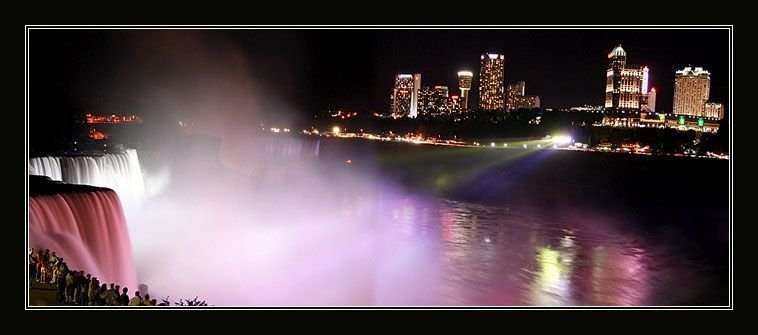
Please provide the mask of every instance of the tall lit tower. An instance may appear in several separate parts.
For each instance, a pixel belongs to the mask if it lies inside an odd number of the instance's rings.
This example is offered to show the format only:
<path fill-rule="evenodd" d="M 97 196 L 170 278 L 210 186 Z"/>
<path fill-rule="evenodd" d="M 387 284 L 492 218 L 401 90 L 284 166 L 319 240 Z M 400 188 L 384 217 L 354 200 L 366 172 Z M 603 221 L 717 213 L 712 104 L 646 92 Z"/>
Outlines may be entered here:
<path fill-rule="evenodd" d="M 656 102 L 656 89 L 652 87 L 648 93 L 648 104 L 647 109 L 652 112 L 655 112 Z"/>
<path fill-rule="evenodd" d="M 460 92 L 460 109 L 464 110 L 468 110 L 468 102 L 469 92 L 471 88 L 473 73 L 469 71 L 459 71 L 458 74 L 458 80 Z"/>
<path fill-rule="evenodd" d="M 413 75 L 413 86 L 411 96 L 411 100 L 410 111 L 408 116 L 415 119 L 418 115 L 419 97 L 419 91 L 421 83 L 421 74 L 417 73 Z"/>
<path fill-rule="evenodd" d="M 649 75 L 649 68 L 645 65 L 642 69 L 642 73 L 641 94 L 646 94 L 648 93 Z"/>
<path fill-rule="evenodd" d="M 392 106 L 392 116 L 395 118 L 409 116 L 411 111 L 411 106 L 413 87 L 413 76 L 410 74 L 397 74 L 395 78 L 395 84 L 391 98 Z"/>
<path fill-rule="evenodd" d="M 710 84 L 710 73 L 701 67 L 686 67 L 682 70 L 676 71 L 675 80 L 673 109 L 673 113 L 679 115 L 702 116 L 704 112 L 705 104 L 709 98 Z"/>
<path fill-rule="evenodd" d="M 479 108 L 485 110 L 504 110 L 504 55 L 500 54 L 481 54 L 481 61 L 480 77 L 479 90 Z"/>
<path fill-rule="evenodd" d="M 649 71 L 648 67 L 627 64 L 627 55 L 620 44 L 608 54 L 609 64 L 606 72 L 605 109 L 618 110 L 638 111 L 642 109 L 642 105 L 646 105 Z"/>

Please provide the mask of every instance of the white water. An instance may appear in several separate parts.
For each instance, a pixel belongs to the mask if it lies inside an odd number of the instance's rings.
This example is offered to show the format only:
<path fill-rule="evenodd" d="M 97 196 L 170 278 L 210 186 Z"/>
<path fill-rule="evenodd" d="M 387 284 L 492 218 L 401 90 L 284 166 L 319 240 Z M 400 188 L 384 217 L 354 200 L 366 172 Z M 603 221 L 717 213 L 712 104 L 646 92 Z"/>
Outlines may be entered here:
<path fill-rule="evenodd" d="M 29 164 L 29 169 L 28 173 L 32 175 L 37 175 L 48 176 L 53 180 L 62 181 L 62 171 L 59 157 L 38 157 L 30 159 Z"/>
<path fill-rule="evenodd" d="M 89 185 L 113 189 L 118 195 L 128 215 L 130 209 L 137 208 L 145 195 L 145 189 L 143 176 L 136 150 L 129 149 L 122 154 L 109 154 L 98 156 L 52 157 L 41 157 L 31 158 L 29 162 L 29 174 L 47 176 L 53 180 L 76 184 Z"/>

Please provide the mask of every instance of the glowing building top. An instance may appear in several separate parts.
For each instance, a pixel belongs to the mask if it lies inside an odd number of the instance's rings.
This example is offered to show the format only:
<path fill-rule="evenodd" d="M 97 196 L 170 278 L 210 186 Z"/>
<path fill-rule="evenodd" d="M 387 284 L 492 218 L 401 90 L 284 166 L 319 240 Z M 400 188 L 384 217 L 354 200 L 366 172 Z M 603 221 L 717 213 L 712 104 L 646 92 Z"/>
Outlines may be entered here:
<path fill-rule="evenodd" d="M 460 71 L 456 74 L 458 74 L 458 80 L 460 92 L 460 98 L 459 105 L 462 110 L 468 110 L 468 100 L 469 94 L 468 92 L 471 88 L 472 83 L 473 73 L 469 71 Z"/>
<path fill-rule="evenodd" d="M 689 66 L 681 70 L 676 71 L 676 75 L 693 76 L 704 76 L 708 78 L 706 79 L 710 79 L 710 72 L 705 70 L 701 67 L 697 67 L 693 68 Z"/>
<path fill-rule="evenodd" d="M 626 52 L 625 52 L 620 43 L 620 45 L 615 48 L 608 54 L 608 58 L 617 57 L 626 57 Z"/>
<path fill-rule="evenodd" d="M 471 87 L 472 80 L 473 76 L 473 73 L 469 71 L 461 71 L 457 73 L 458 75 L 459 88 L 464 89 L 470 89 Z"/>
<path fill-rule="evenodd" d="M 647 108 L 648 102 L 649 69 L 647 66 L 627 65 L 626 60 L 627 54 L 620 44 L 608 54 L 609 63 L 606 73 L 605 104 L 605 108 L 614 111 L 639 111 Z"/>

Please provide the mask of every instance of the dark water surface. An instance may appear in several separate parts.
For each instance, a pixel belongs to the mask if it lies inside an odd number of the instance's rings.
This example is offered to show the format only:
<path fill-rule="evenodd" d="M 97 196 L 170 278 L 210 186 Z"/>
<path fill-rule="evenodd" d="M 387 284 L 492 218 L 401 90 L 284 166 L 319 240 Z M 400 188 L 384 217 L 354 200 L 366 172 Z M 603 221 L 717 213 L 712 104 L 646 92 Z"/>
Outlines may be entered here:
<path fill-rule="evenodd" d="M 389 290 L 407 289 L 407 294 L 393 292 L 391 301 L 375 301 L 381 305 L 638 305 L 724 305 L 728 303 L 728 161 L 683 158 L 543 150 L 456 149 L 421 146 L 335 142 L 322 142 L 320 159 L 324 162 L 351 160 L 344 169 L 371 171 L 401 189 L 400 195 L 383 198 L 381 225 L 390 227 L 382 236 L 395 249 L 378 252 L 378 266 L 404 272 L 383 278 L 379 269 L 375 296 L 381 297 L 382 288 Z"/>

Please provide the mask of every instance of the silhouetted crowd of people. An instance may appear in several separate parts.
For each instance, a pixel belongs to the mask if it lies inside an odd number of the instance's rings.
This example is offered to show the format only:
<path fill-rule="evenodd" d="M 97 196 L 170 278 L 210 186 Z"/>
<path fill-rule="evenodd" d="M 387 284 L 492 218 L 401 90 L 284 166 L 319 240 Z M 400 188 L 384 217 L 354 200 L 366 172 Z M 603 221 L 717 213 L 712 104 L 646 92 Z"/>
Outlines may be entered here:
<path fill-rule="evenodd" d="M 59 256 L 54 252 L 50 253 L 48 249 L 36 250 L 29 248 L 29 260 L 30 280 L 36 282 L 56 285 L 57 299 L 60 304 L 66 305 L 89 306 L 166 306 L 166 302 L 158 304 L 156 299 L 151 299 L 149 294 L 141 295 L 139 291 L 135 292 L 134 296 L 130 298 L 127 287 L 121 287 L 113 283 L 108 284 L 100 282 L 98 278 L 84 272 L 69 269 L 63 258 Z"/>

